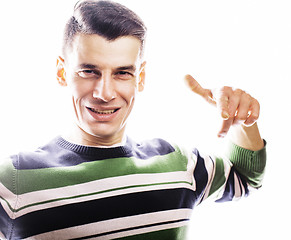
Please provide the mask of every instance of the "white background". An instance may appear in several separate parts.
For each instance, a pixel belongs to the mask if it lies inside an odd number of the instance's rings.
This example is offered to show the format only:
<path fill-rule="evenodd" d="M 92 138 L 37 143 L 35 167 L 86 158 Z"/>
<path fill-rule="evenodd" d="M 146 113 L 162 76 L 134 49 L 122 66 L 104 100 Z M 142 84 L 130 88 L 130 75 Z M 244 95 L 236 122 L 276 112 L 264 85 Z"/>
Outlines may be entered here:
<path fill-rule="evenodd" d="M 190 92 L 183 83 L 183 75 L 190 73 L 205 87 L 212 88 L 227 85 L 244 89 L 257 98 L 261 104 L 261 116 L 259 122 L 262 135 L 268 142 L 268 165 L 263 188 L 247 199 L 238 202 L 225 204 L 205 203 L 196 209 L 193 214 L 189 239 L 290 239 L 290 176 L 291 161 L 289 153 L 290 119 L 291 114 L 289 93 L 291 76 L 291 3 L 287 0 L 220 0 L 206 0 L 152 1 L 125 0 L 119 1 L 137 12 L 144 20 L 149 30 L 146 50 L 147 70 L 146 90 L 140 94 L 128 126 L 128 135 L 135 139 L 162 137 L 188 146 L 194 145 L 206 153 L 219 152 L 224 142 L 215 138 L 220 124 L 216 111 L 201 99 Z M 33 149 L 45 143 L 66 129 L 70 120 L 70 98 L 66 90 L 57 85 L 55 74 L 56 57 L 59 55 L 61 34 L 65 22 L 72 11 L 75 1 L 69 0 L 63 1 L 16 0 L 0 2 L 0 54 L 0 157 L 21 151 Z"/>

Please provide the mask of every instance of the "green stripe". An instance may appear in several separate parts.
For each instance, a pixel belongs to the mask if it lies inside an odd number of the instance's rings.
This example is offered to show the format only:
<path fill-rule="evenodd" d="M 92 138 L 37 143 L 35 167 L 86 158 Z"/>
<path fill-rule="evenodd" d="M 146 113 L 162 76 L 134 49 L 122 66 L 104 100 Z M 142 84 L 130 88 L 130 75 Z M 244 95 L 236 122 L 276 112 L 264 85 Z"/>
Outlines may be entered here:
<path fill-rule="evenodd" d="M 0 196 L 0 200 L 1 199 L 6 202 L 7 205 L 12 212 L 16 212 L 15 211 L 14 207 L 13 209 L 10 203 L 8 202 L 9 201 Z"/>
<path fill-rule="evenodd" d="M 162 230 L 148 233 L 135 235 L 131 236 L 124 237 L 122 238 L 118 238 L 118 240 L 162 240 L 169 240 L 173 239 L 178 240 L 185 240 L 187 236 L 187 226 L 183 226 L 183 227 L 174 228 L 170 229 Z"/>
<path fill-rule="evenodd" d="M 215 192 L 226 182 L 225 173 L 224 164 L 224 160 L 220 158 L 216 158 L 216 162 L 215 173 L 212 184 L 210 189 L 209 196 L 213 194 Z"/>
<path fill-rule="evenodd" d="M 79 184 L 101 179 L 132 174 L 151 173 L 162 173 L 180 171 L 186 171 L 187 163 L 187 158 L 177 151 L 164 156 L 158 156 L 145 160 L 133 158 L 119 158 L 83 163 L 76 166 L 51 168 L 32 170 L 18 170 L 19 185 L 18 194 L 21 194 L 40 190 L 56 188 Z"/>

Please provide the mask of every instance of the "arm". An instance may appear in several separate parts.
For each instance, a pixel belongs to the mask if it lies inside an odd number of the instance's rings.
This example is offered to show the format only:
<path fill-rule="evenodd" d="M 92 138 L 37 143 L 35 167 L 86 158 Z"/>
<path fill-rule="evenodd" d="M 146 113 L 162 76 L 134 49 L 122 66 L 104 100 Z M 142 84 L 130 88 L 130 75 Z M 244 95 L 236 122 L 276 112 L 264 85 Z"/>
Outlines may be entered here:
<path fill-rule="evenodd" d="M 205 194 L 204 199 L 211 195 L 220 201 L 226 201 L 241 197 L 249 192 L 248 187 L 260 188 L 263 177 L 266 160 L 266 154 L 265 143 L 261 137 L 256 123 L 259 117 L 260 106 L 258 101 L 244 91 L 228 87 L 224 87 L 217 91 L 213 91 L 202 88 L 196 80 L 191 75 L 186 75 L 185 80 L 189 88 L 195 93 L 201 96 L 211 104 L 216 106 L 220 112 L 222 124 L 217 136 L 222 138 L 226 136 L 231 129 L 231 143 L 226 154 L 226 158 L 213 158 L 214 166 L 214 174 L 208 186 L 209 192 Z"/>
<path fill-rule="evenodd" d="M 201 200 L 199 203 L 209 198 L 216 200 L 218 202 L 222 202 L 236 200 L 249 195 L 250 189 L 257 189 L 261 187 L 264 174 L 266 154 L 265 148 L 258 151 L 252 151 L 231 143 L 224 157 L 218 157 L 199 154 L 198 150 L 194 151 L 196 161 L 201 163 L 196 165 L 200 166 L 202 165 L 207 168 L 208 176 L 208 182 L 200 196 L 202 196 Z M 205 164 L 201 164 L 202 161 Z"/>

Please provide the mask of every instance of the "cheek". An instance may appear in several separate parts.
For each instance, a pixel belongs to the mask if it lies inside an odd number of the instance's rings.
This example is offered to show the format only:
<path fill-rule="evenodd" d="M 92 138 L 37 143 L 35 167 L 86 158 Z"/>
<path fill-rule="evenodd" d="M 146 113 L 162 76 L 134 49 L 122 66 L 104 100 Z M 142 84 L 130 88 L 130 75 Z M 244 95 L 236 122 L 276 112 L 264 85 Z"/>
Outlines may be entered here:
<path fill-rule="evenodd" d="M 131 81 L 126 84 L 121 84 L 115 89 L 118 89 L 118 95 L 121 96 L 129 105 L 132 102 L 135 97 L 137 93 L 137 87 L 135 81 Z"/>
<path fill-rule="evenodd" d="M 89 94 L 91 91 L 91 87 L 88 83 L 76 80 L 74 80 L 68 85 L 69 87 L 72 95 L 75 99 L 75 101 L 79 101 Z"/>

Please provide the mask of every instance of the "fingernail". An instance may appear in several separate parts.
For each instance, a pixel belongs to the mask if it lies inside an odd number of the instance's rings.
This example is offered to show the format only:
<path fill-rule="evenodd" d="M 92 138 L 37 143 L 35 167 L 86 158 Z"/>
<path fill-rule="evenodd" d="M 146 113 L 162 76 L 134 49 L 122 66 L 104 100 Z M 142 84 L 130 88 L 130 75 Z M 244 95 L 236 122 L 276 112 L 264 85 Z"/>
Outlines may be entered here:
<path fill-rule="evenodd" d="M 224 132 L 220 132 L 222 133 L 218 133 L 218 137 L 220 138 L 224 138 L 226 135 L 226 133 Z"/>
<path fill-rule="evenodd" d="M 221 115 L 224 120 L 227 120 L 229 118 L 229 114 L 225 111 L 223 111 Z"/>

